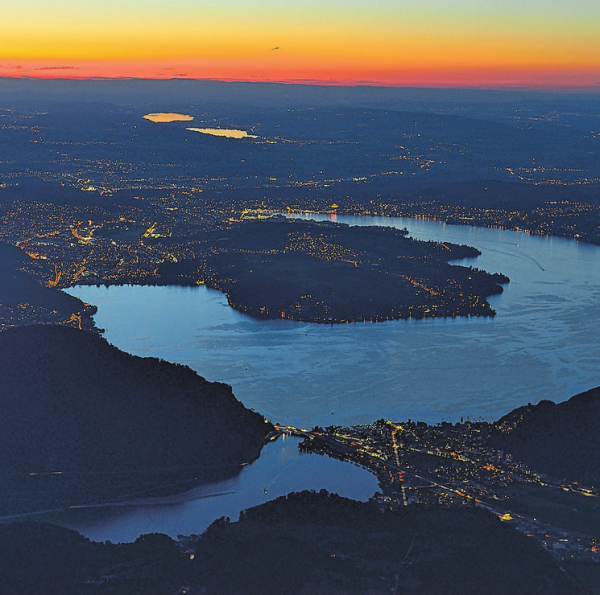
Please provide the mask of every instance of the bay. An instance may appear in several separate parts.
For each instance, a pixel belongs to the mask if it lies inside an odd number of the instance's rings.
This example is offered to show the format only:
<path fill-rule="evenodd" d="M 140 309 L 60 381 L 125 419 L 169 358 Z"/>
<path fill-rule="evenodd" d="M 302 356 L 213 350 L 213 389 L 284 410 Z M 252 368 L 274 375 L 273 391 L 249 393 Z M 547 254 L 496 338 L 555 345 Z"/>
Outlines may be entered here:
<path fill-rule="evenodd" d="M 303 453 L 298 450 L 300 439 L 287 436 L 265 445 L 259 459 L 246 467 L 236 477 L 216 483 L 201 486 L 183 494 L 159 499 L 144 499 L 68 510 L 35 517 L 74 529 L 94 541 L 133 542 L 139 535 L 158 532 L 175 538 L 179 535 L 201 534 L 215 519 L 228 516 L 232 521 L 237 520 L 241 511 L 295 491 L 325 489 L 332 493 L 366 502 L 378 490 L 378 481 L 370 472 L 351 463 L 338 461 L 325 456 Z"/>

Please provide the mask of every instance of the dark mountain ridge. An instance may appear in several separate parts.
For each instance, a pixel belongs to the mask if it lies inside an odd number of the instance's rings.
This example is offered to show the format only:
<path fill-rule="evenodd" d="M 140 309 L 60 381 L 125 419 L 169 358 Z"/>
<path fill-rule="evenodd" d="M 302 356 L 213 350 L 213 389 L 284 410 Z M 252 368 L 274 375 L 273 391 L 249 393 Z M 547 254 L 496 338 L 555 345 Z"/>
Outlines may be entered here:
<path fill-rule="evenodd" d="M 229 386 L 204 380 L 188 367 L 152 358 L 140 358 L 120 351 L 98 335 L 60 326 L 38 325 L 0 332 L 0 365 L 2 381 L 0 385 L 0 471 L 12 480 L 3 482 L 1 492 L 9 497 L 3 512 L 33 510 L 40 504 L 71 505 L 135 495 L 139 496 L 182 492 L 198 484 L 231 476 L 240 470 L 240 464 L 256 459 L 272 426 L 260 415 L 247 409 L 235 399 Z"/>
<path fill-rule="evenodd" d="M 530 404 L 517 408 L 498 420 L 495 425 L 502 429 L 491 436 L 491 440 L 495 447 L 503 449 L 532 468 L 556 478 L 579 482 L 592 486 L 600 486 L 600 452 L 597 447 L 596 439 L 600 432 L 600 386 L 574 396 L 564 402 L 557 404 L 548 400 L 544 400 L 535 405 Z"/>

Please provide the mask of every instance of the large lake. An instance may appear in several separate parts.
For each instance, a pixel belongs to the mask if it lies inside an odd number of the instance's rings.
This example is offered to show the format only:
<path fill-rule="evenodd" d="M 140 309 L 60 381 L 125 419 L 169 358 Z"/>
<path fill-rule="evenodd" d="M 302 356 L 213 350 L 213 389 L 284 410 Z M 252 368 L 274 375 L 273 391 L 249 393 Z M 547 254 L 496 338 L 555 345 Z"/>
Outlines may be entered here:
<path fill-rule="evenodd" d="M 230 309 L 221 293 L 206 288 L 150 287 L 75 287 L 68 292 L 100 308 L 95 318 L 108 340 L 127 352 L 188 364 L 206 378 L 231 384 L 237 399 L 274 421 L 299 426 L 363 423 L 380 418 L 403 420 L 409 418 L 433 422 L 464 418 L 494 420 L 515 407 L 546 398 L 559 401 L 600 384 L 600 248 L 565 240 L 492 229 L 454 226 L 425 220 L 337 217 L 337 221 L 360 225 L 375 224 L 407 228 L 413 238 L 449 241 L 479 247 L 483 256 L 464 264 L 507 274 L 511 279 L 503 294 L 490 300 L 497 313 L 496 318 L 407 321 L 330 326 L 284 321 L 257 321 Z M 268 444 L 259 460 L 229 482 L 204 487 L 184 496 L 160 502 L 141 502 L 133 509 L 118 506 L 102 509 L 102 518 L 68 517 L 60 521 L 97 540 L 131 541 L 140 534 L 156 531 L 173 535 L 199 533 L 213 520 L 224 515 L 236 518 L 239 510 L 293 490 L 323 488 L 357 499 L 366 499 L 378 489 L 374 475 L 349 464 L 297 452 L 297 440 Z"/>
<path fill-rule="evenodd" d="M 229 308 L 223 294 L 206 288 L 154 287 L 75 287 L 68 292 L 98 306 L 97 325 L 106 329 L 106 339 L 128 352 L 187 364 L 206 378 L 231 384 L 238 399 L 275 422 L 303 427 L 369 422 L 379 418 L 402 420 L 409 418 L 432 422 L 464 418 L 494 420 L 517 406 L 546 399 L 559 401 L 600 384 L 600 248 L 567 240 L 493 229 L 453 226 L 426 220 L 339 217 L 337 221 L 406 227 L 415 239 L 435 239 L 479 247 L 482 257 L 464 263 L 511 277 L 503 294 L 490 300 L 498 315 L 494 318 L 435 319 L 327 326 L 281 320 L 259 322 Z"/>

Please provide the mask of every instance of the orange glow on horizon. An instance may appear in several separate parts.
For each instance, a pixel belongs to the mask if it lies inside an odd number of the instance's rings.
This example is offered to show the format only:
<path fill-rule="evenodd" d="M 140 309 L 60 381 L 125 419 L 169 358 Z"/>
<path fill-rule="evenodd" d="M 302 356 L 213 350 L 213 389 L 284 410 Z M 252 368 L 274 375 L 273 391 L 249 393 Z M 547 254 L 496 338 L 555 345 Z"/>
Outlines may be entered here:
<path fill-rule="evenodd" d="M 307 0 L 295 3 L 284 3 L 273 0 L 223 0 L 201 3 L 191 0 L 174 0 L 170 3 L 135 0 L 103 0 L 102 4 L 71 0 L 28 0 L 18 3 L 6 3 L 0 23 L 0 76 L 47 78 L 178 78 L 325 84 L 375 85 L 498 86 L 600 86 L 600 4 L 591 0 L 541 1 L 506 0 L 494 3 L 475 0 L 423 0 L 415 4 L 385 0 Z"/>
<path fill-rule="evenodd" d="M 34 61 L 12 66 L 6 63 L 0 67 L 0 76 L 22 78 L 67 79 L 114 79 L 125 78 L 170 79 L 175 78 L 251 82 L 265 82 L 295 84 L 338 85 L 400 86 L 479 87 L 595 87 L 600 86 L 600 67 L 573 66 L 549 67 L 515 66 L 442 68 L 436 67 L 411 68 L 371 67 L 359 64 L 286 68 L 281 65 L 268 66 L 260 64 L 215 61 L 200 63 L 188 63 L 173 67 L 170 63 L 142 62 L 88 62 L 78 61 L 58 66 L 48 66 L 46 62 Z"/>

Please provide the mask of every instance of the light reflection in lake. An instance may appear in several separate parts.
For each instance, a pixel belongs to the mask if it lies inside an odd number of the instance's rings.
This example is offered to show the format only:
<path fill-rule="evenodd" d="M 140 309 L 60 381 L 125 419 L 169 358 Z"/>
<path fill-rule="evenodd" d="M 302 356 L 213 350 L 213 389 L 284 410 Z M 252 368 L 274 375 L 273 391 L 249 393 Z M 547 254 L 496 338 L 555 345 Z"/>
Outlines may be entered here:
<path fill-rule="evenodd" d="M 221 137 L 241 139 L 242 138 L 249 138 L 253 139 L 258 138 L 258 136 L 249 134 L 245 131 L 236 129 L 227 129 L 205 128 L 186 128 L 186 130 L 197 132 L 204 134 Z"/>
<path fill-rule="evenodd" d="M 176 113 L 151 113 L 143 116 L 143 118 L 154 122 L 165 123 L 179 121 L 192 121 L 194 118 L 188 115 Z"/>

